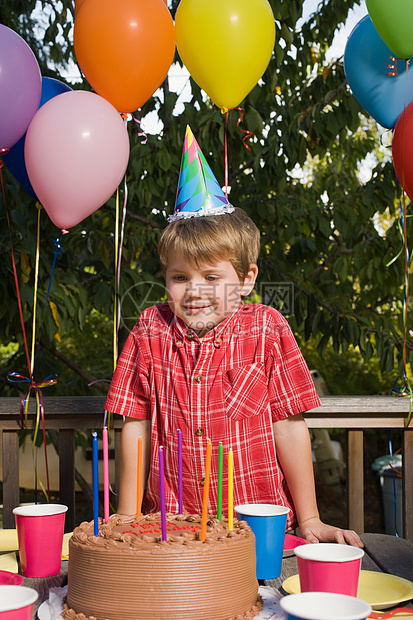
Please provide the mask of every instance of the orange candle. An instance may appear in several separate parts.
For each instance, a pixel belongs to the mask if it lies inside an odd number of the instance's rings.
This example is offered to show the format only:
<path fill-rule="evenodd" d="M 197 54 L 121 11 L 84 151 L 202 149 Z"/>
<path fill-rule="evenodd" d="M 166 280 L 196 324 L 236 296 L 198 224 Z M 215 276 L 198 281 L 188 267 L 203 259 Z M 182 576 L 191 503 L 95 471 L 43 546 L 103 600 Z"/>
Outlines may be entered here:
<path fill-rule="evenodd" d="M 231 530 L 233 529 L 233 452 L 231 449 L 228 453 L 228 529 Z"/>
<path fill-rule="evenodd" d="M 205 472 L 204 484 L 203 503 L 202 513 L 201 530 L 201 541 L 205 541 L 208 510 L 209 487 L 210 481 L 211 462 L 212 450 L 212 444 L 210 440 L 208 440 L 207 447 L 206 455 Z"/>
<path fill-rule="evenodd" d="M 141 435 L 138 439 L 137 450 L 137 516 L 141 516 L 142 492 L 142 438 Z"/>

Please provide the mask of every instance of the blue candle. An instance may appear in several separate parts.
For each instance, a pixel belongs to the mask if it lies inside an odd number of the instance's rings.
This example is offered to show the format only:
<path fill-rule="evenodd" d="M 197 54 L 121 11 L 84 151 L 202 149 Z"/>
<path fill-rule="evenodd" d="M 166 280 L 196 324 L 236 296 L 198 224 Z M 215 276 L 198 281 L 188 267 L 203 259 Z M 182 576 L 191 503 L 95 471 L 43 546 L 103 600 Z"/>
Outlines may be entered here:
<path fill-rule="evenodd" d="M 93 508 L 94 530 L 94 535 L 97 537 L 99 534 L 99 505 L 98 482 L 98 443 L 97 432 L 92 433 L 93 441 L 92 439 L 93 453 Z"/>

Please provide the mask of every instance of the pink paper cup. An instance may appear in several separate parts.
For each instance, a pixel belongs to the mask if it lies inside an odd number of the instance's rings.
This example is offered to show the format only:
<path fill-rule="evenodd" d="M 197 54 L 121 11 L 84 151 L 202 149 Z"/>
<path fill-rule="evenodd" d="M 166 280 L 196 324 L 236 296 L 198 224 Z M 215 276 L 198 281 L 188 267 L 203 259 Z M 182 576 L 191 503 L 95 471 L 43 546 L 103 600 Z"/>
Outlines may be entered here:
<path fill-rule="evenodd" d="M 294 594 L 284 597 L 280 600 L 280 604 L 285 614 L 287 620 L 365 620 L 370 615 L 372 608 L 368 603 L 360 599 L 350 596 L 335 593 L 315 592 L 302 593 Z"/>
<path fill-rule="evenodd" d="M 0 585 L 0 620 L 32 620 L 33 614 L 33 607 L 38 597 L 38 594 L 36 590 L 24 586 L 10 585 Z"/>
<path fill-rule="evenodd" d="M 18 537 L 20 564 L 21 573 L 26 577 L 36 578 L 53 576 L 60 572 L 65 519 L 65 514 L 68 507 L 60 504 L 34 504 L 15 508 L 13 511 L 15 518 Z"/>
<path fill-rule="evenodd" d="M 364 553 L 362 549 L 350 546 L 333 543 L 320 543 L 299 546 L 293 550 L 297 558 L 301 592 L 326 592 L 337 593 L 356 597 L 357 595 L 361 563 Z"/>

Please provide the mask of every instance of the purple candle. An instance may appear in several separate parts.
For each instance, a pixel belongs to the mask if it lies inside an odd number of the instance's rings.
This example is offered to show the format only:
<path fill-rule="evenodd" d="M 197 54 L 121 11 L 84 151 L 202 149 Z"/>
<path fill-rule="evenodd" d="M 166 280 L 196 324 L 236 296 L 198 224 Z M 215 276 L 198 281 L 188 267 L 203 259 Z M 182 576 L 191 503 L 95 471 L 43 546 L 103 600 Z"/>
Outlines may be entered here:
<path fill-rule="evenodd" d="M 158 452 L 159 466 L 159 483 L 160 505 L 161 516 L 162 534 L 162 540 L 167 542 L 166 516 L 165 493 L 164 468 L 164 457 L 163 448 L 161 445 Z"/>
<path fill-rule="evenodd" d="M 178 494 L 179 514 L 182 514 L 183 510 L 183 493 L 182 470 L 182 430 L 178 429 L 178 485 Z"/>

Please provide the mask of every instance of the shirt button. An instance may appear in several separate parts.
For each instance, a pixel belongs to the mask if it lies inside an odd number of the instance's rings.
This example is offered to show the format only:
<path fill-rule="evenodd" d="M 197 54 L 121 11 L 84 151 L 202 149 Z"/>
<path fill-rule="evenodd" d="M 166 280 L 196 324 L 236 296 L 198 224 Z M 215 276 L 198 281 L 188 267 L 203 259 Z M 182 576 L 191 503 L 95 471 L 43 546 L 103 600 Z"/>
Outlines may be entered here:
<path fill-rule="evenodd" d="M 198 374 L 200 375 L 196 375 L 195 377 L 195 381 L 198 383 L 200 383 L 202 380 L 202 375 Z"/>
<path fill-rule="evenodd" d="M 186 335 L 186 338 L 189 340 L 193 340 L 194 338 L 194 333 L 190 332 L 189 331 Z"/>
<path fill-rule="evenodd" d="M 177 346 L 181 346 L 183 345 L 183 341 L 181 340 L 176 340 L 176 344 Z"/>
<path fill-rule="evenodd" d="M 203 487 L 205 483 L 205 478 L 202 478 L 200 482 L 200 483 Z"/>
<path fill-rule="evenodd" d="M 198 428 L 196 431 L 196 435 L 199 437 L 203 435 L 204 433 L 204 429 L 202 428 Z"/>
<path fill-rule="evenodd" d="M 217 348 L 221 348 L 220 347 L 222 343 L 222 339 L 221 338 L 217 338 L 214 342 L 214 346 Z"/>

